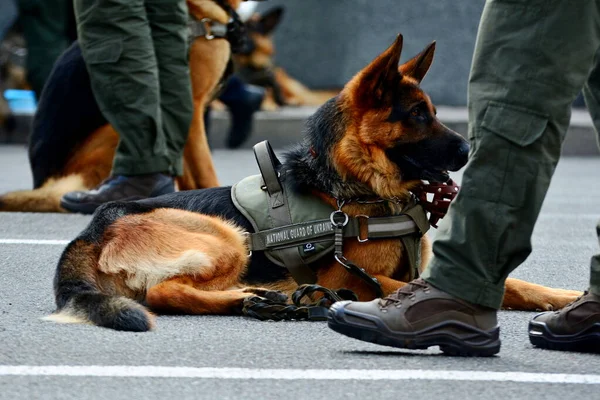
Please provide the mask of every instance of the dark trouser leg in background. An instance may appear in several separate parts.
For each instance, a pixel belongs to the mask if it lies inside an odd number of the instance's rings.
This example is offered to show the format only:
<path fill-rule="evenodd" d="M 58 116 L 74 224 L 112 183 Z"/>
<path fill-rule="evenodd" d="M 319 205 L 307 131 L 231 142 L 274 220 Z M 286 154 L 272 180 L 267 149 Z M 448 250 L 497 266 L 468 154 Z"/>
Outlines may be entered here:
<path fill-rule="evenodd" d="M 187 7 L 184 0 L 75 0 L 75 7 L 80 45 L 89 73 L 94 95 L 103 114 L 119 135 L 120 141 L 116 151 L 111 178 L 94 191 L 69 193 L 62 198 L 61 205 L 67 210 L 91 214 L 100 204 L 116 200 L 131 200 L 156 196 L 174 191 L 173 175 L 182 174 L 182 155 L 188 132 L 193 110 L 188 61 L 187 32 Z"/>
<path fill-rule="evenodd" d="M 162 131 L 165 136 L 165 140 L 173 174 L 178 176 L 183 174 L 183 150 L 187 139 L 193 112 L 193 106 L 188 58 L 188 31 L 187 27 L 188 13 L 186 2 L 182 0 L 173 1 L 165 0 L 145 0 L 146 9 L 152 35 L 152 40 L 158 66 L 160 108 L 162 119 Z M 118 165 L 120 160 L 115 158 L 115 171 L 122 168 Z"/>
<path fill-rule="evenodd" d="M 44 0 L 33 2 L 18 2 L 20 6 L 20 19 L 27 46 L 27 58 L 26 63 L 27 79 L 39 100 L 42 90 L 56 60 L 69 45 L 71 40 L 68 30 L 70 16 L 69 0 Z"/>
<path fill-rule="evenodd" d="M 598 143 L 600 146 L 600 48 L 596 51 L 594 66 L 590 73 L 587 81 L 583 88 L 583 92 L 586 105 L 590 113 L 596 131 Z M 600 253 L 591 258 L 590 292 L 600 296 Z M 600 222 L 597 227 L 598 238 L 600 242 Z"/>
<path fill-rule="evenodd" d="M 237 75 L 232 75 L 227 81 L 223 90 L 218 99 L 224 103 L 227 107 L 231 116 L 231 123 L 226 142 L 227 147 L 232 149 L 240 147 L 249 137 L 252 131 L 254 113 L 259 110 L 265 95 L 265 89 L 261 87 L 244 83 Z"/>

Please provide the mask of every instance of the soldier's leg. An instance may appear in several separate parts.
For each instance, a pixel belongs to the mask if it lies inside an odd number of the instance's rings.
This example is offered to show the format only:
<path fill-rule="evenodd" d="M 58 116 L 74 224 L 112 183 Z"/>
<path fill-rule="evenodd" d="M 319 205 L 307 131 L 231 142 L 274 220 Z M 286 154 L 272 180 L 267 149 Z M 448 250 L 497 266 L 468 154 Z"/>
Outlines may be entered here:
<path fill-rule="evenodd" d="M 29 4 L 25 3 L 21 4 L 20 13 L 20 19 L 27 45 L 27 58 L 26 62 L 27 74 L 27 79 L 39 100 L 42 90 L 55 62 L 62 53 L 70 45 L 70 39 L 68 35 L 69 7 L 69 0 L 45 0 Z"/>
<path fill-rule="evenodd" d="M 530 321 L 529 328 L 530 342 L 536 346 L 550 349 L 571 351 L 600 352 L 600 254 L 594 256 L 591 260 L 589 292 L 558 312 L 549 312 L 538 314 Z M 597 47 L 594 62 L 583 90 L 584 97 L 593 121 L 596 132 L 600 135 L 600 47 Z M 600 222 L 595 229 L 600 240 Z"/>
<path fill-rule="evenodd" d="M 596 50 L 600 45 L 600 2 L 588 0 L 582 1 L 574 8 L 569 2 L 549 0 L 499 1 L 488 0 L 482 16 L 469 83 L 469 133 L 472 149 L 462 182 L 462 188 L 441 225 L 433 247 L 434 256 L 423 276 L 427 281 L 446 292 L 470 302 L 498 309 L 503 299 L 505 280 L 509 273 L 524 261 L 531 252 L 531 235 L 561 151 L 561 146 L 570 118 L 571 104 L 587 78 Z"/>
<path fill-rule="evenodd" d="M 0 2 L 0 42 L 3 41 L 5 35 L 10 29 L 14 23 L 18 16 L 19 11 L 17 5 L 16 0 L 8 0 Z"/>
<path fill-rule="evenodd" d="M 74 0 L 80 45 L 90 76 L 93 91 L 101 111 L 119 134 L 120 140 L 115 156 L 112 175 L 141 175 L 162 172 L 170 173 L 174 171 L 166 144 L 160 107 L 159 75 L 150 26 L 146 13 L 144 0 Z"/>
<path fill-rule="evenodd" d="M 101 111 L 119 135 L 120 139 L 114 157 L 111 176 L 94 190 L 71 192 L 64 195 L 61 200 L 61 206 L 70 212 L 92 213 L 102 204 L 112 201 L 126 201 L 158 196 L 175 191 L 173 175 L 178 172 L 167 147 L 167 141 L 163 126 L 161 107 L 161 94 L 157 62 L 144 0 L 74 0 L 80 46 L 89 73 L 93 93 Z"/>
<path fill-rule="evenodd" d="M 166 140 L 167 150 L 175 175 L 181 175 L 183 171 L 182 154 L 187 138 L 193 113 L 193 107 L 188 59 L 188 32 L 187 28 L 188 10 L 185 0 L 146 0 L 145 4 L 157 61 L 160 90 L 160 106 L 162 118 L 162 127 Z"/>
<path fill-rule="evenodd" d="M 596 296 L 600 296 L 600 255 L 598 254 L 593 256 L 591 260 L 590 273 L 590 285 L 589 289 L 591 293 L 595 294 Z M 600 242 L 600 222 L 596 228 L 597 234 Z"/>
<path fill-rule="evenodd" d="M 595 57 L 594 65 L 590 73 L 587 81 L 583 89 L 584 98 L 592 119 L 597 136 L 598 142 L 600 146 L 600 48 L 598 48 Z M 591 262 L 590 291 L 596 295 L 600 295 L 600 254 L 593 256 Z M 598 238 L 600 242 L 600 222 L 597 227 Z"/>

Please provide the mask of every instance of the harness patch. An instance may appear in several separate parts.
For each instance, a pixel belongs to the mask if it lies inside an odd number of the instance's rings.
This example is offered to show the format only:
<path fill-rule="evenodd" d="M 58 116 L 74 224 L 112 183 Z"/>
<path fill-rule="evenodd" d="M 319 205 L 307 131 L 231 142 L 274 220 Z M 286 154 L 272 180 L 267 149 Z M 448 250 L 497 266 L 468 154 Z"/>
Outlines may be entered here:
<path fill-rule="evenodd" d="M 333 228 L 329 220 L 325 221 L 320 221 L 309 225 L 286 227 L 276 232 L 271 233 L 266 236 L 266 246 L 270 247 L 299 241 L 305 238 L 311 238 L 317 235 L 326 235 L 333 232 Z"/>
<path fill-rule="evenodd" d="M 312 243 L 306 243 L 308 244 L 304 244 L 303 249 L 304 253 L 307 253 L 315 251 L 316 249 L 315 245 Z"/>

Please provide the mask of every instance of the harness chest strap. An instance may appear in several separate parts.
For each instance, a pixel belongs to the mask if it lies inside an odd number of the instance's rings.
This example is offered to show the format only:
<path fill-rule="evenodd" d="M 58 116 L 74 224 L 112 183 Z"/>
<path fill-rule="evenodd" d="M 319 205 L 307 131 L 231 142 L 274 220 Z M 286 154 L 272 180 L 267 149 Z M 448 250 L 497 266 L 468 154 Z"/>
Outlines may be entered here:
<path fill-rule="evenodd" d="M 333 240 L 334 234 L 334 228 L 329 218 L 287 225 L 250 234 L 250 245 L 252 252 L 291 246 L 297 246 L 316 242 Z M 408 215 L 398 215 L 385 217 L 349 217 L 348 223 L 343 229 L 343 238 L 353 237 L 363 241 L 373 239 L 396 238 L 417 233 L 423 233 L 415 221 Z M 361 237 L 360 226 L 363 219 L 367 226 L 367 237 Z"/>

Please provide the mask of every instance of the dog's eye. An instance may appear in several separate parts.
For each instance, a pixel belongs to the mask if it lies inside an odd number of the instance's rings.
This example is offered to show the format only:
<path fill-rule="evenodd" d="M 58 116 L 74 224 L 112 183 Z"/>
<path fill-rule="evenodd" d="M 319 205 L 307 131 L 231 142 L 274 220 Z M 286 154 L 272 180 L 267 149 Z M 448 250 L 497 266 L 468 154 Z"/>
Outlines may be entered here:
<path fill-rule="evenodd" d="M 423 112 L 420 106 L 417 106 L 412 109 L 410 113 L 412 117 L 419 118 L 423 116 Z"/>

